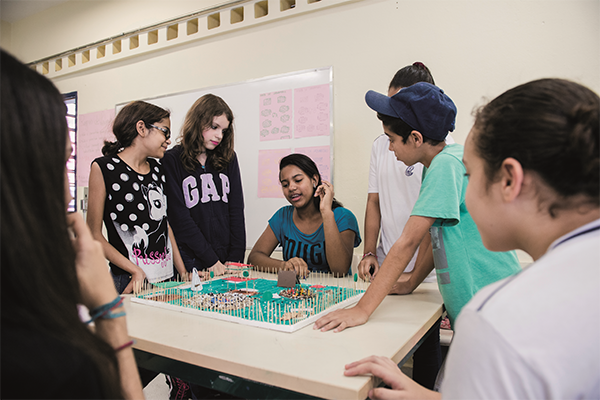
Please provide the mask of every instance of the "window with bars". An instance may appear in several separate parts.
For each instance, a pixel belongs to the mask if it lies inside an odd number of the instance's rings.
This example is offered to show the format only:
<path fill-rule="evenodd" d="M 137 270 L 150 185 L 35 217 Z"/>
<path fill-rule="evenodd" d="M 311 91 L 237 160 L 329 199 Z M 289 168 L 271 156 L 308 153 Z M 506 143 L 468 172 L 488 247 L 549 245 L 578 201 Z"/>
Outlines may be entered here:
<path fill-rule="evenodd" d="M 67 112 L 66 116 L 70 139 L 72 143 L 73 150 L 69 159 L 67 162 L 67 170 L 71 195 L 73 199 L 69 204 L 68 211 L 72 212 L 76 211 L 77 199 L 76 168 L 77 146 L 77 92 L 72 92 L 63 95 L 65 104 L 67 108 Z"/>

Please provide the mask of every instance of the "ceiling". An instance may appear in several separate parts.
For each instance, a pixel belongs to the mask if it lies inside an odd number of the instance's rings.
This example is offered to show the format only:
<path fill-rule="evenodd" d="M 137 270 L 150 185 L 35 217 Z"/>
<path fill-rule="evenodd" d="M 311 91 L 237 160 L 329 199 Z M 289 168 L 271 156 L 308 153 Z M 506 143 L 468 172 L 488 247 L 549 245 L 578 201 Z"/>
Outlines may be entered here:
<path fill-rule="evenodd" d="M 60 4 L 69 0 L 0 0 L 0 20 L 12 23 L 20 20 Z"/>

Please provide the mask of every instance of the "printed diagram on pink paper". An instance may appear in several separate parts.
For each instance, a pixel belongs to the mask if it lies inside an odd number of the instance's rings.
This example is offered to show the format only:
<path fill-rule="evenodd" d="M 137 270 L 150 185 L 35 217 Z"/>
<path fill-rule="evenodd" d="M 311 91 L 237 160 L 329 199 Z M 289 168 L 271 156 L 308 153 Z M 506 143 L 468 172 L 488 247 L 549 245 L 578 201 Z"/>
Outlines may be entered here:
<path fill-rule="evenodd" d="M 326 181 L 331 182 L 331 169 L 330 146 L 316 146 L 310 147 L 296 148 L 294 152 L 297 153 L 303 154 L 311 158 L 316 164 L 321 175 L 322 180 Z"/>
<path fill-rule="evenodd" d="M 112 132 L 112 123 L 115 117 L 115 109 L 107 110 L 84 114 L 79 115 L 77 151 L 77 186 L 88 186 L 89 175 L 91 162 L 96 158 L 102 156 L 102 148 L 105 140 L 114 141 L 115 138 Z"/>
<path fill-rule="evenodd" d="M 330 85 L 328 84 L 314 86 L 294 89 L 294 123 L 295 128 L 294 137 L 297 138 L 315 136 L 327 136 L 330 132 Z"/>
<path fill-rule="evenodd" d="M 259 150 L 258 182 L 258 198 L 283 198 L 283 196 L 279 180 L 279 161 L 285 156 L 291 153 L 291 148 L 286 149 L 264 150 Z"/>
<path fill-rule="evenodd" d="M 259 125 L 258 186 L 258 198 L 283 198 L 279 177 L 279 161 L 284 157 L 292 153 L 301 153 L 307 155 L 317 164 L 323 180 L 331 181 L 331 159 L 330 136 L 331 123 L 330 84 L 322 84 L 311 86 L 301 87 L 263 93 L 259 95 Z"/>
<path fill-rule="evenodd" d="M 270 93 L 260 94 L 260 140 L 265 141 L 285 139 L 292 139 L 292 90 L 279 91 Z"/>

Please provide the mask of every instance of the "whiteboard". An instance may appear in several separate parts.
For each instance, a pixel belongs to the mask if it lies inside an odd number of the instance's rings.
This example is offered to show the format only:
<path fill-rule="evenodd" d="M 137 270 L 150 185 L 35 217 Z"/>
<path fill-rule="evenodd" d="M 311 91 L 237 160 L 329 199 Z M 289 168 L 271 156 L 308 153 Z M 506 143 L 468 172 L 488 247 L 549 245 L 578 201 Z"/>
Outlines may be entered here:
<path fill-rule="evenodd" d="M 223 98 L 234 113 L 235 150 L 239 161 L 244 191 L 247 249 L 251 249 L 267 226 L 269 218 L 281 207 L 289 204 L 280 193 L 278 198 L 259 197 L 259 152 L 269 150 L 294 149 L 319 146 L 329 146 L 328 162 L 330 167 L 328 179 L 332 181 L 333 162 L 332 67 L 319 68 L 263 78 L 229 85 L 205 88 L 143 100 L 171 111 L 172 148 L 177 142 L 186 113 L 196 100 L 204 94 L 211 93 Z M 296 102 L 296 89 L 309 88 L 319 85 L 328 85 L 329 95 L 328 108 L 327 134 L 319 136 L 297 137 L 295 123 L 291 137 L 275 140 L 261 141 L 261 96 L 270 93 L 293 90 L 292 102 Z M 127 103 L 116 105 L 117 112 Z M 297 115 L 291 116 L 295 120 Z"/>

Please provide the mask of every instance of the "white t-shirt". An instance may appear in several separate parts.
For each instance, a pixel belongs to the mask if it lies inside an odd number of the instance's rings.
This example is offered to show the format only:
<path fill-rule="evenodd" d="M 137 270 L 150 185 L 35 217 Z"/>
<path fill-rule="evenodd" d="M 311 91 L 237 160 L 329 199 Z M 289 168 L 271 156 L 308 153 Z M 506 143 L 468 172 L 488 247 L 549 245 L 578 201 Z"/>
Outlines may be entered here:
<path fill-rule="evenodd" d="M 403 162 L 397 160 L 393 152 L 389 150 L 389 140 L 387 136 L 382 134 L 373 142 L 371 155 L 368 193 L 379 193 L 379 203 L 381 215 L 380 238 L 377 250 L 378 261 L 380 266 L 393 244 L 398 240 L 409 217 L 419 195 L 423 165 L 419 163 L 408 168 Z M 416 258 L 416 253 L 405 270 L 406 273 L 412 271 Z"/>
<path fill-rule="evenodd" d="M 441 388 L 443 399 L 600 399 L 600 220 L 596 220 L 562 237 L 553 243 L 545 255 L 518 274 L 483 288 L 463 309 L 456 323 L 457 327 L 446 363 L 444 379 Z"/>

